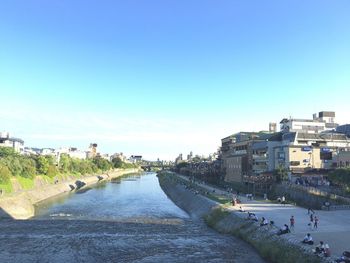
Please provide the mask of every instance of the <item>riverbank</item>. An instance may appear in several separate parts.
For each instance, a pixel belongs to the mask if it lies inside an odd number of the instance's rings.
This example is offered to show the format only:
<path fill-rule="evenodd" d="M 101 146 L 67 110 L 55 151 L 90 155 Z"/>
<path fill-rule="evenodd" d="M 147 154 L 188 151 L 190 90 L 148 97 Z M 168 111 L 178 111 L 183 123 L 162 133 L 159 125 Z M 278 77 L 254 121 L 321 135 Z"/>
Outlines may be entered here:
<path fill-rule="evenodd" d="M 46 199 L 65 193 L 77 190 L 95 184 L 99 182 L 113 179 L 127 174 L 140 172 L 140 169 L 116 169 L 99 175 L 84 176 L 78 179 L 76 178 L 70 178 L 66 180 L 57 182 L 53 184 L 42 180 L 37 186 L 30 190 L 25 190 L 19 191 L 11 195 L 0 198 L 0 218 L 28 219 L 34 216 L 35 212 L 34 205 Z"/>
<path fill-rule="evenodd" d="M 170 175 L 158 175 L 160 184 L 164 191 L 169 197 L 175 203 L 191 215 L 204 218 L 208 225 L 220 232 L 233 235 L 242 239 L 251 245 L 260 253 L 262 257 L 271 262 L 282 263 L 292 263 L 297 262 L 303 263 L 330 262 L 326 259 L 313 255 L 310 247 L 302 246 L 299 240 L 289 235 L 279 236 L 276 235 L 277 228 L 271 229 L 267 227 L 260 227 L 259 224 L 246 220 L 247 214 L 229 210 L 226 206 L 212 200 L 200 194 L 200 189 L 191 189 L 187 187 L 183 179 L 174 174 Z"/>

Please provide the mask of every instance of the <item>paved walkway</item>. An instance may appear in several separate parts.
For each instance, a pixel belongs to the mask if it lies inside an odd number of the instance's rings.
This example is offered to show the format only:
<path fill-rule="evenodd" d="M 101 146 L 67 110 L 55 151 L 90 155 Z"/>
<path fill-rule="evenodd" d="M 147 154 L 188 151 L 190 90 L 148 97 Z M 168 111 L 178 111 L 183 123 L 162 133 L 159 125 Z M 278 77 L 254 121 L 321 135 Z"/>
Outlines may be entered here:
<path fill-rule="evenodd" d="M 287 204 L 285 205 L 273 203 L 269 201 L 259 200 L 249 200 L 244 196 L 240 196 L 239 198 L 243 203 L 229 209 L 238 210 L 240 205 L 247 212 L 254 212 L 259 217 L 259 221 L 263 217 L 270 221 L 274 221 L 276 226 L 280 227 L 286 224 L 290 224 L 289 218 L 293 215 L 295 219 L 295 227 L 292 231 L 291 235 L 295 235 L 296 238 L 302 240 L 306 233 L 310 233 L 313 238 L 316 246 L 321 240 L 329 244 L 333 256 L 341 255 L 345 250 L 350 251 L 350 210 L 327 211 L 319 210 L 315 210 L 315 215 L 319 218 L 318 229 L 312 229 L 312 231 L 308 225 L 310 218 L 307 209 L 292 205 Z M 232 195 L 216 187 L 210 186 L 205 184 L 199 183 L 200 186 L 212 192 L 214 189 L 216 194 L 221 195 L 225 195 L 231 199 Z M 181 176 L 183 179 L 188 180 L 186 176 Z M 309 247 L 311 249 L 315 246 Z"/>

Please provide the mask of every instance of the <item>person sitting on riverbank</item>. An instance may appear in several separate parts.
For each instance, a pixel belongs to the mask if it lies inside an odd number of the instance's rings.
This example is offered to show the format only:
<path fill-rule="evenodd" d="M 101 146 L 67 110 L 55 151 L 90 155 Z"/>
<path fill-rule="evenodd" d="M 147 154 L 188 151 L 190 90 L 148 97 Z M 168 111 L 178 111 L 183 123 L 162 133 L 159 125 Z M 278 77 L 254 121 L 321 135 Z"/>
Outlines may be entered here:
<path fill-rule="evenodd" d="M 239 210 L 239 212 L 245 212 L 245 211 L 240 205 Z"/>
<path fill-rule="evenodd" d="M 258 217 L 253 213 L 248 212 L 248 218 L 246 219 L 251 220 L 258 222 Z"/>
<path fill-rule="evenodd" d="M 290 233 L 290 230 L 287 224 L 283 224 L 285 225 L 278 231 L 277 235 L 281 235 L 285 234 Z"/>
<path fill-rule="evenodd" d="M 302 241 L 302 243 L 310 245 L 313 245 L 314 244 L 312 236 L 311 237 L 310 233 L 307 233 L 307 234 Z"/>
<path fill-rule="evenodd" d="M 261 221 L 260 226 L 265 226 L 269 224 L 267 219 L 264 217 L 262 217 Z"/>
<path fill-rule="evenodd" d="M 314 254 L 323 254 L 325 250 L 325 245 L 323 241 L 319 241 L 321 242 L 314 248 L 316 249 L 313 249 Z"/>
<path fill-rule="evenodd" d="M 335 262 L 340 263 L 350 263 L 350 252 L 348 251 L 344 251 L 341 257 L 335 260 Z"/>
<path fill-rule="evenodd" d="M 325 246 L 323 254 L 324 257 L 330 257 L 331 255 L 331 253 L 330 248 L 328 244 L 325 244 Z"/>

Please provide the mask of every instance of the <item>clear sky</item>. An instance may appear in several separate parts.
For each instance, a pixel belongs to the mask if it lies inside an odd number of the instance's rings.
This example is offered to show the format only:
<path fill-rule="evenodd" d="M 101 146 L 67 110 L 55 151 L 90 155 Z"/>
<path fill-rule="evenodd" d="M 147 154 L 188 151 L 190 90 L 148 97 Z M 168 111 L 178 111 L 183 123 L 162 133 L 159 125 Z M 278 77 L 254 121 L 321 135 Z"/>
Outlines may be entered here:
<path fill-rule="evenodd" d="M 101 151 L 110 153 L 141 154 L 148 159 L 173 159 L 180 153 L 206 154 L 216 151 L 221 138 L 242 130 L 266 130 L 270 121 L 278 122 L 285 117 L 311 118 L 313 113 L 323 110 L 335 110 L 339 123 L 350 123 L 350 0 L 288 0 L 282 1 L 240 0 L 146 0 L 111 1 L 69 0 L 2 0 L 0 6 L 0 129 L 25 140 L 26 146 L 47 147 L 72 146 L 86 149 L 90 142 L 97 142 Z"/>

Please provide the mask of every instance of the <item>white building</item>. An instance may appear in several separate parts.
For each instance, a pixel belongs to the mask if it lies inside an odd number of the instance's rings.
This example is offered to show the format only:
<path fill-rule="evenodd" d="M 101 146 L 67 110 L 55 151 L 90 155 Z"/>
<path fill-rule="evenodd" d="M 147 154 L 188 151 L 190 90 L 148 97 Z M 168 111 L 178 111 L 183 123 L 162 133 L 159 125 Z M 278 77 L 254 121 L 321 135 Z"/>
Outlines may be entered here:
<path fill-rule="evenodd" d="M 24 151 L 24 142 L 22 139 L 10 137 L 9 132 L 0 132 L 0 147 L 7 147 L 12 148 L 17 152 L 22 154 Z"/>
<path fill-rule="evenodd" d="M 138 163 L 142 161 L 142 156 L 140 155 L 131 155 L 131 157 L 129 159 L 130 162 L 133 163 Z"/>
<path fill-rule="evenodd" d="M 313 119 L 295 119 L 291 118 L 287 119 L 287 118 L 283 119 L 280 123 L 280 128 L 281 132 L 294 132 L 315 133 L 319 133 L 329 131 L 333 131 L 339 125 L 335 121 L 335 112 L 327 111 L 323 111 L 313 115 Z"/>

